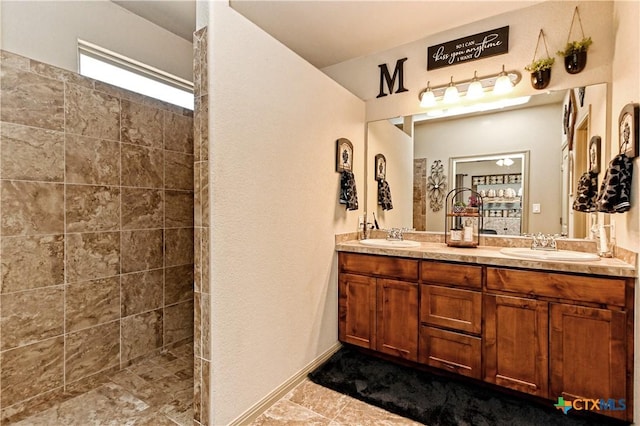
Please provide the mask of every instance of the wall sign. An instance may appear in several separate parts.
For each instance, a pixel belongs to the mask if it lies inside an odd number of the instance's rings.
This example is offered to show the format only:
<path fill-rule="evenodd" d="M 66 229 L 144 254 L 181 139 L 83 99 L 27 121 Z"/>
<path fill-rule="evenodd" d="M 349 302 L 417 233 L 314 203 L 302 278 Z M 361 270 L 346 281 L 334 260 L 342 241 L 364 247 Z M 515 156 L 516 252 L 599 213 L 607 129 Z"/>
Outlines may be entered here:
<path fill-rule="evenodd" d="M 509 31 L 509 26 L 500 28 L 469 36 L 432 46 L 428 47 L 427 58 L 427 70 L 432 70 L 497 55 L 508 53 Z"/>

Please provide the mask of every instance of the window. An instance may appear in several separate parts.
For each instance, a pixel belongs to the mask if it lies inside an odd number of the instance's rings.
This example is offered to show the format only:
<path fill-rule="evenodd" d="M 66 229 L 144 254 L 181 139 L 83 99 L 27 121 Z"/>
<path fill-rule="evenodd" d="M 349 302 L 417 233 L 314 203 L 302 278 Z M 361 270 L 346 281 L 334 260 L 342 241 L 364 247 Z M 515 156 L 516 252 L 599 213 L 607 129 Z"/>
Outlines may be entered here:
<path fill-rule="evenodd" d="M 81 75 L 101 81 L 138 93 L 193 110 L 194 104 L 193 87 L 192 83 L 170 74 L 114 53 L 84 41 L 78 40 L 79 56 L 79 69 Z"/>

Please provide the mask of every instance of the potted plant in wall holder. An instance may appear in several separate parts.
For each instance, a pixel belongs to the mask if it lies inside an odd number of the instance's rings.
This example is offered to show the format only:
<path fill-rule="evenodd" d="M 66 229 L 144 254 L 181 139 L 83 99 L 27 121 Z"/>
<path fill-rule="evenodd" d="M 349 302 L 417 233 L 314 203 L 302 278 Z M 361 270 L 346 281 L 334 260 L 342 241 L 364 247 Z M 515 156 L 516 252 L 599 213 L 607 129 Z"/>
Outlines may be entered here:
<path fill-rule="evenodd" d="M 576 74 L 580 72 L 585 68 L 587 61 L 587 52 L 589 47 L 592 43 L 591 37 L 585 37 L 577 5 L 574 12 L 567 42 L 564 50 L 556 52 L 558 55 L 564 57 L 565 70 L 571 74 Z M 570 41 L 571 32 L 577 15 L 582 35 L 582 39 L 579 41 Z"/>
<path fill-rule="evenodd" d="M 532 87 L 539 90 L 547 87 L 551 78 L 551 69 L 555 61 L 555 58 L 549 56 L 546 40 L 542 28 L 539 33 L 538 39 L 532 62 L 524 68 L 531 73 L 531 81 Z M 538 59 L 536 60 L 538 48 L 540 43 L 540 39 L 542 39 L 544 43 L 546 53 L 546 57 Z"/>

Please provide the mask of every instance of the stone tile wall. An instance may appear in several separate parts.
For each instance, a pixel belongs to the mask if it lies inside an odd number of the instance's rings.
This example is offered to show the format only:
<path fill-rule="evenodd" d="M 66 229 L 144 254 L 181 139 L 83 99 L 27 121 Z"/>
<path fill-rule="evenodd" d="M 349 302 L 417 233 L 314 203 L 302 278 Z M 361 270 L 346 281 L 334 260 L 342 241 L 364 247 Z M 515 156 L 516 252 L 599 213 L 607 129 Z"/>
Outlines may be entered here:
<path fill-rule="evenodd" d="M 210 339 L 210 301 L 209 270 L 210 254 L 209 187 L 208 180 L 209 176 L 208 95 L 207 26 L 194 33 L 194 88 L 195 100 L 194 123 L 194 200 L 195 272 L 194 285 L 194 424 L 209 425 L 211 416 L 210 405 L 211 344 Z"/>
<path fill-rule="evenodd" d="M 193 192 L 194 160 L 192 112 L 1 50 L 0 53 L 0 400 L 3 424 L 56 402 L 93 386 L 105 375 L 158 352 L 161 348 L 183 343 L 193 338 L 193 289 L 194 237 Z"/>

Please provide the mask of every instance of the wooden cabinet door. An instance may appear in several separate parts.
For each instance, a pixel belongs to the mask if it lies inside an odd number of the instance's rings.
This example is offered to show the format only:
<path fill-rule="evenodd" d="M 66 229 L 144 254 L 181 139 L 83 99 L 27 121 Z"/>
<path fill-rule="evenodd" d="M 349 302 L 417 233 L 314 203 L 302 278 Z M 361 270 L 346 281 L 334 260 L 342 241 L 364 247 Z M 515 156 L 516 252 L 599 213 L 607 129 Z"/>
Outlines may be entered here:
<path fill-rule="evenodd" d="M 626 406 L 630 408 L 632 404 L 626 391 L 627 383 L 625 324 L 627 315 L 623 312 L 561 304 L 550 304 L 550 340 L 549 344 L 550 364 L 550 397 L 555 398 L 561 396 L 569 400 L 581 398 L 592 399 L 626 399 Z M 621 411 L 605 410 L 598 413 L 629 420 L 631 410 Z"/>
<path fill-rule="evenodd" d="M 418 335 L 418 284 L 384 279 L 377 279 L 377 350 L 384 353 L 410 360 L 417 361 Z"/>
<path fill-rule="evenodd" d="M 339 274 L 339 340 L 343 342 L 371 349 L 375 349 L 375 332 L 376 326 L 375 322 L 376 290 L 376 279 L 364 276 L 351 274 Z"/>
<path fill-rule="evenodd" d="M 548 397 L 548 304 L 537 300 L 493 295 L 484 295 L 485 326 L 484 337 L 485 359 L 485 381 L 516 390 L 542 397 Z"/>

